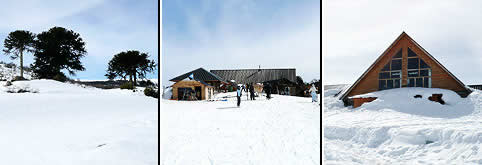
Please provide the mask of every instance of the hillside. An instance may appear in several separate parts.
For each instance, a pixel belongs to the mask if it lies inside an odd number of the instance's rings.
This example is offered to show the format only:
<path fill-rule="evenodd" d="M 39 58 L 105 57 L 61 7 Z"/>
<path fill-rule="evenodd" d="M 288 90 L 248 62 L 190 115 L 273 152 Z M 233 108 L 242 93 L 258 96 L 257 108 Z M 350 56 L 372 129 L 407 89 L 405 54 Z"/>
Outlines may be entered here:
<path fill-rule="evenodd" d="M 482 164 L 482 154 L 481 150 L 482 142 L 482 91 L 476 90 L 466 98 L 461 98 L 452 91 L 432 88 L 406 88 L 387 90 L 366 94 L 378 97 L 374 102 L 366 103 L 357 108 L 344 107 L 342 102 L 333 95 L 347 86 L 340 87 L 324 91 L 324 110 L 323 114 L 324 142 L 323 160 L 329 164 Z M 427 99 L 433 93 L 442 93 L 446 104 L 442 105 Z M 422 95 L 422 98 L 413 98 L 418 94 Z"/>
<path fill-rule="evenodd" d="M 3 155 L 0 164 L 77 164 L 81 165 L 88 164 L 97 164 L 101 165 L 108 164 L 122 165 L 123 164 L 156 165 L 158 154 L 158 114 L 157 109 L 158 103 L 157 99 L 145 96 L 142 92 L 134 92 L 126 90 L 114 89 L 106 90 L 50 80 L 32 80 L 30 81 L 16 81 L 10 86 L 5 88 L 6 81 L 0 81 L 0 131 L 2 135 L 0 139 L 0 155 Z M 13 89 L 28 89 L 37 93 L 6 93 Z"/>

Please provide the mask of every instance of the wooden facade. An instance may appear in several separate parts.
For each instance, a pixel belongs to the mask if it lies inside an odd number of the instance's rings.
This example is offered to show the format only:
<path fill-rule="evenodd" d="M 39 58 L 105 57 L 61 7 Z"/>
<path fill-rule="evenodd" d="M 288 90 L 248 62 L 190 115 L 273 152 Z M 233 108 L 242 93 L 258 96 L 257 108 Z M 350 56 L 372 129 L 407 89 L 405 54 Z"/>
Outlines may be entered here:
<path fill-rule="evenodd" d="M 183 81 L 179 81 L 172 85 L 172 96 L 174 100 L 194 100 L 189 98 L 182 98 L 183 92 L 180 92 L 180 89 L 184 89 L 188 88 L 194 91 L 195 100 L 201 100 L 212 99 L 214 94 L 214 87 L 200 82 L 201 81 L 189 80 L 181 80 Z"/>
<path fill-rule="evenodd" d="M 400 61 L 401 65 L 399 72 L 401 72 L 400 78 L 395 79 L 400 81 L 395 85 L 400 85 L 400 87 L 410 87 L 415 81 L 408 74 L 409 72 L 408 61 L 417 58 L 419 59 L 417 65 L 419 65 L 419 69 L 410 69 L 410 73 L 416 73 L 423 79 L 423 83 L 427 83 L 428 85 L 423 87 L 448 89 L 454 91 L 462 97 L 466 97 L 471 91 L 459 80 L 409 36 L 404 31 L 382 54 L 344 94 L 340 97 L 346 104 L 351 105 L 353 102 L 347 98 L 351 96 L 372 92 L 380 90 L 381 83 L 389 82 L 394 84 L 392 80 L 386 81 L 381 81 L 382 73 L 386 66 L 395 63 L 391 60 L 397 60 L 397 65 Z M 428 70 L 429 74 L 422 77 L 422 70 Z M 428 69 L 420 69 L 423 62 Z"/>

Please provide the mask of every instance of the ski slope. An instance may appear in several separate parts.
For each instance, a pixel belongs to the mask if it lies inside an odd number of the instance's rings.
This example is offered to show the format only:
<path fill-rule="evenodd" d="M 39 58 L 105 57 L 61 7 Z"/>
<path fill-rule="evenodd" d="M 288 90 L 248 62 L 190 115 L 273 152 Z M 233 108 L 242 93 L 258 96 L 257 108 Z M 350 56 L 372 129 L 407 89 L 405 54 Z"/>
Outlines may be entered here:
<path fill-rule="evenodd" d="M 243 95 L 240 108 L 236 108 L 236 101 L 235 92 L 216 94 L 217 100 L 225 99 L 228 101 L 184 101 L 162 100 L 161 109 L 161 155 L 161 164 L 168 165 L 172 164 L 183 165 L 189 165 L 196 164 L 200 165 L 223 164 L 269 164 L 288 165 L 299 164 L 308 165 L 321 163 L 320 154 L 320 103 L 312 103 L 310 98 L 305 98 L 290 96 L 273 95 L 273 99 L 258 98 L 254 101 L 249 100 Z"/>
<path fill-rule="evenodd" d="M 449 90 L 430 88 L 406 88 L 386 90 L 367 94 L 364 95 L 378 97 L 375 101 L 364 104 L 359 108 L 344 107 L 342 102 L 332 95 L 349 86 L 344 86 L 337 89 L 324 90 L 324 107 L 323 116 L 324 144 L 323 161 L 328 164 L 482 164 L 482 94 L 480 90 L 476 90 L 466 98 L 461 98 L 454 92 Z M 426 98 L 434 93 L 442 93 L 445 105 L 430 101 Z M 413 98 L 418 94 L 424 98 Z"/>
<path fill-rule="evenodd" d="M 144 95 L 142 91 L 136 92 L 125 90 L 115 89 L 105 90 L 49 80 L 32 80 L 30 81 L 15 81 L 11 87 L 5 87 L 5 81 L 0 81 L 0 156 L 0 164 L 14 164 L 18 165 L 37 164 L 62 165 L 66 164 L 73 165 L 105 165 L 109 164 L 116 165 L 156 165 L 158 161 L 158 100 Z M 10 88 L 27 88 L 37 91 L 37 93 L 5 93 Z"/>

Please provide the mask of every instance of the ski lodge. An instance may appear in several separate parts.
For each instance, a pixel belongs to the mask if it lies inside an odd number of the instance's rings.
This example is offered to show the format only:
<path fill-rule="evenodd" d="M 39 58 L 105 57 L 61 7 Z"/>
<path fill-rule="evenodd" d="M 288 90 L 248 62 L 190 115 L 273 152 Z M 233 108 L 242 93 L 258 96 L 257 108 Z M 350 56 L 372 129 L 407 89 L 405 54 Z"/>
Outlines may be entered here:
<path fill-rule="evenodd" d="M 198 68 L 198 69 L 191 71 L 169 80 L 175 82 L 172 86 L 172 99 L 177 100 L 202 100 L 211 99 L 215 91 L 226 91 L 228 86 L 235 90 L 236 88 L 236 84 L 255 84 L 255 91 L 261 92 L 262 88 L 259 84 L 262 83 L 269 83 L 272 87 L 272 93 L 291 95 L 295 95 L 296 71 L 294 68 L 284 69 L 248 69 L 226 70 L 214 70 L 208 71 L 203 68 Z"/>
<path fill-rule="evenodd" d="M 404 31 L 396 39 L 354 83 L 346 90 L 341 93 L 340 99 L 348 106 L 353 105 L 354 108 L 366 102 L 372 101 L 377 98 L 351 98 L 354 96 L 371 92 L 396 88 L 415 87 L 448 89 L 454 91 L 462 97 L 466 97 L 472 92 L 464 84 L 423 48 L 408 35 Z"/>

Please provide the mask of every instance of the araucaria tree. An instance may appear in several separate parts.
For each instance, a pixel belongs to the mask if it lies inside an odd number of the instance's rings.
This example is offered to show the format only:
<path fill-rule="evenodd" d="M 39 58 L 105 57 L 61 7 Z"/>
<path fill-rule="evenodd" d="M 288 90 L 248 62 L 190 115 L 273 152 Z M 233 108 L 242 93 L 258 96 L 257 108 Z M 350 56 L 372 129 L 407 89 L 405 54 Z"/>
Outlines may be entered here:
<path fill-rule="evenodd" d="M 109 63 L 108 66 L 106 77 L 111 80 L 117 77 L 125 78 L 129 75 L 129 82 L 132 82 L 134 78 L 134 85 L 137 84 L 137 78 L 144 78 L 148 73 L 153 72 L 156 67 L 155 60 L 149 60 L 149 55 L 146 53 L 141 53 L 135 50 L 130 50 L 125 52 L 121 52 L 115 55 L 114 56 Z"/>
<path fill-rule="evenodd" d="M 36 35 L 28 31 L 22 30 L 17 30 L 15 31 L 10 33 L 4 41 L 4 45 L 5 49 L 2 51 L 4 51 L 6 55 L 10 55 L 10 58 L 13 60 L 19 58 L 20 58 L 20 77 L 23 78 L 23 52 L 27 51 L 28 52 L 33 52 L 33 47 L 35 36 Z"/>
<path fill-rule="evenodd" d="M 85 48 L 85 43 L 82 39 L 79 34 L 61 27 L 54 27 L 46 31 L 41 33 L 37 35 L 37 39 L 34 45 L 35 50 L 34 53 L 34 62 L 32 65 L 32 69 L 36 78 L 44 78 L 51 79 L 60 76 L 64 77 L 66 76 L 62 73 L 62 69 L 67 70 L 70 75 L 75 75 L 75 71 L 81 71 L 85 70 L 80 60 L 81 58 L 85 56 L 87 52 Z"/>

